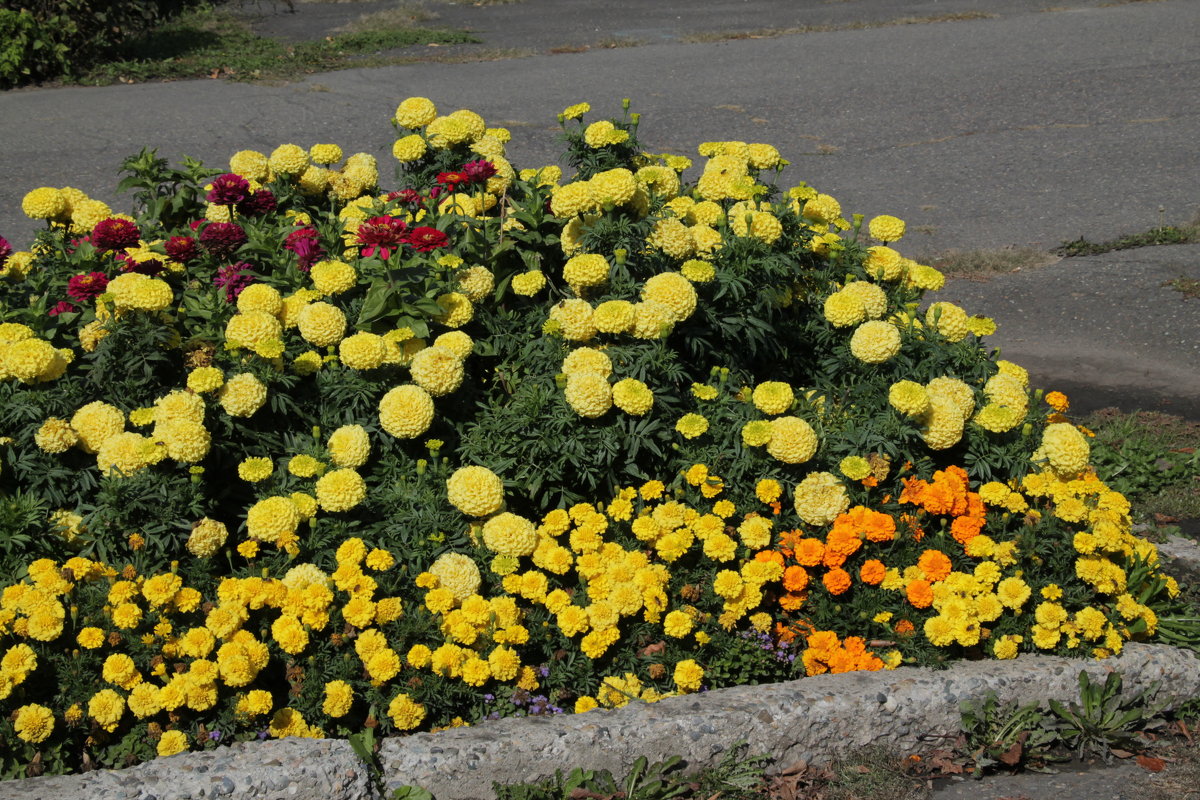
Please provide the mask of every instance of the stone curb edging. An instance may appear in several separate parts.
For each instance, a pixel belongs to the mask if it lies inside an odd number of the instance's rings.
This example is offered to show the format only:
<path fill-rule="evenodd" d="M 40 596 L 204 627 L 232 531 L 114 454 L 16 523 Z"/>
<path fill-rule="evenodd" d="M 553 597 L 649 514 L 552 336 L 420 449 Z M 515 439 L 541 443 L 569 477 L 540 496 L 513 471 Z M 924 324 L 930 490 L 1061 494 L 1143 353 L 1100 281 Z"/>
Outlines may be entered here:
<path fill-rule="evenodd" d="M 768 753 L 780 764 L 826 761 L 870 744 L 903 750 L 918 750 L 927 739 L 958 734 L 960 702 L 995 693 L 1000 701 L 1077 700 L 1079 670 L 1086 670 L 1095 681 L 1116 670 L 1124 676 L 1123 695 L 1154 689 L 1147 700 L 1169 710 L 1200 694 L 1200 658 L 1188 651 L 1161 645 L 1129 643 L 1120 656 L 1101 661 L 1030 655 L 1007 661 L 960 662 L 944 671 L 908 666 L 892 671 L 823 675 L 772 685 L 735 687 L 579 715 L 504 719 L 432 734 L 422 733 L 384 740 L 379 754 L 387 793 L 404 785 L 423 786 L 439 800 L 472 800 L 492 797 L 492 784 L 536 780 L 563 768 L 607 769 L 618 775 L 641 755 L 655 762 L 678 754 L 694 769 L 715 765 L 734 743 L 745 740 L 751 753 Z M 91 800 L 194 800 L 225 797 L 270 800 L 362 800 L 375 796 L 368 771 L 344 740 L 287 739 L 253 742 L 159 759 L 128 769 L 0 782 L 0 800 L 44 800 L 87 797 Z M 1162 552 L 1196 569 L 1186 548 L 1173 541 Z"/>

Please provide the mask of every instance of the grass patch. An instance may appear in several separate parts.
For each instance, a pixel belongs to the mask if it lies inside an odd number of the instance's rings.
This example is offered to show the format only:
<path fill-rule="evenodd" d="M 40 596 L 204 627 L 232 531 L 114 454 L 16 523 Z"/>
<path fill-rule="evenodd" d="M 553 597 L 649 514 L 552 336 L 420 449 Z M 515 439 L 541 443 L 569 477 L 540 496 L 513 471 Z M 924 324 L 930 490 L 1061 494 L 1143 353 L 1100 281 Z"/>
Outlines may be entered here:
<path fill-rule="evenodd" d="M 1091 441 L 1093 461 L 1099 476 L 1113 488 L 1125 494 L 1132 504 L 1135 519 L 1163 524 L 1200 517 L 1200 424 L 1173 415 L 1146 411 L 1127 413 L 1111 408 L 1098 411 L 1081 420 L 1082 424 L 1096 434 Z"/>
<path fill-rule="evenodd" d="M 1073 241 L 1065 242 L 1051 252 L 1066 257 L 1097 255 L 1114 251 L 1150 246 L 1196 243 L 1200 242 L 1200 215 L 1190 222 L 1181 226 L 1169 225 L 1162 225 L 1143 232 L 1132 234 L 1101 242 L 1091 242 L 1082 237 Z"/>
<path fill-rule="evenodd" d="M 383 51 L 415 45 L 472 43 L 480 40 L 462 31 L 432 30 L 407 26 L 389 27 L 371 27 L 330 37 L 322 41 L 286 44 L 253 34 L 243 22 L 231 14 L 210 9 L 187 13 L 128 44 L 115 59 L 91 69 L 79 82 L 90 85 L 147 81 L 226 77 L 238 80 L 287 79 L 310 73 L 347 68 L 402 63 L 405 59 L 380 56 Z"/>
<path fill-rule="evenodd" d="M 1056 256 L 1037 249 L 1025 247 L 1011 247 L 998 249 L 983 249 L 962 251 L 952 250 L 935 257 L 928 262 L 935 267 L 949 276 L 962 277 L 986 278 L 998 274 L 1010 273 L 1047 266 L 1061 260 Z"/>
<path fill-rule="evenodd" d="M 401 3 L 397 7 L 363 15 L 338 29 L 339 33 L 353 34 L 364 33 L 381 29 L 394 30 L 412 29 L 420 23 L 436 19 L 437 15 L 416 4 Z"/>
<path fill-rule="evenodd" d="M 696 33 L 683 36 L 680 41 L 691 43 L 707 43 L 732 40 L 768 38 L 809 33 L 819 33 L 869 29 L 905 25 L 965 21 L 997 18 L 998 15 L 981 12 L 964 12 L 918 17 L 905 17 L 882 21 L 861 21 L 832 25 L 809 25 L 796 27 L 759 29 L 750 31 L 733 31 Z"/>
<path fill-rule="evenodd" d="M 1200 299 L 1200 280 L 1183 277 L 1181 277 L 1165 282 L 1163 285 L 1183 294 L 1185 299 Z"/>

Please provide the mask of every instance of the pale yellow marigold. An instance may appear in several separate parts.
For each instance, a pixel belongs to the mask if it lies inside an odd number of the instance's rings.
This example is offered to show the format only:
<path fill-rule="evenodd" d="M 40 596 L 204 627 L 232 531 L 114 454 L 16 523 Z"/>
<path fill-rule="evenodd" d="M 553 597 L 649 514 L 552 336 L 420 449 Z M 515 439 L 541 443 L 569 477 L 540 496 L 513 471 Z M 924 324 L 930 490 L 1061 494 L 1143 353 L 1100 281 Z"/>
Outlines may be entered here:
<path fill-rule="evenodd" d="M 893 281 L 899 280 L 904 274 L 904 266 L 901 254 L 892 248 L 884 246 L 874 246 L 867 248 L 867 257 L 864 263 L 864 269 L 873 277 L 880 280 Z"/>
<path fill-rule="evenodd" d="M 623 168 L 618 168 L 597 173 L 587 183 L 595 206 L 602 207 L 622 206 L 633 200 L 637 189 L 637 183 L 632 172 Z"/>
<path fill-rule="evenodd" d="M 327 441 L 327 448 L 333 461 L 337 466 L 345 468 L 357 468 L 365 464 L 370 454 L 370 440 L 367 431 L 360 425 L 344 425 L 335 430 L 329 437 Z"/>
<path fill-rule="evenodd" d="M 413 134 L 396 139 L 392 148 L 392 155 L 400 162 L 410 162 L 419 160 L 427 153 L 426 141 L 419 135 Z"/>
<path fill-rule="evenodd" d="M 211 366 L 196 368 L 189 373 L 187 380 L 187 385 L 190 390 L 197 393 L 203 393 L 217 390 L 224 384 L 224 376 L 220 369 Z"/>
<path fill-rule="evenodd" d="M 594 310 L 592 316 L 592 322 L 599 332 L 616 334 L 629 332 L 634 326 L 636 319 L 636 314 L 634 304 L 625 300 L 611 300 L 600 303 Z"/>
<path fill-rule="evenodd" d="M 902 414 L 911 417 L 920 417 L 929 411 L 930 405 L 929 395 L 924 386 L 909 380 L 902 380 L 891 385 L 888 396 L 890 405 Z"/>
<path fill-rule="evenodd" d="M 434 319 L 446 327 L 458 328 L 472 320 L 474 312 L 474 308 L 469 298 L 461 292 L 448 292 L 435 298 L 442 311 L 435 315 Z"/>
<path fill-rule="evenodd" d="M 398 438 L 409 439 L 422 435 L 431 426 L 434 416 L 434 403 L 429 393 L 419 386 L 409 384 L 396 387 L 388 391 L 380 401 L 379 410 L 380 422 L 385 431 Z"/>
<path fill-rule="evenodd" d="M 612 362 L 604 352 L 590 347 L 580 347 L 572 350 L 562 362 L 562 372 L 568 375 L 579 372 L 596 372 L 606 377 L 612 374 Z"/>
<path fill-rule="evenodd" d="M 246 523 L 248 536 L 253 539 L 269 542 L 275 542 L 283 536 L 289 536 L 295 533 L 301 521 L 301 515 L 294 501 L 290 497 L 272 496 L 257 502 L 248 509 Z"/>
<path fill-rule="evenodd" d="M 751 398 L 756 408 L 766 414 L 775 415 L 781 414 L 788 410 L 794 401 L 794 393 L 791 386 L 785 382 L 775 381 L 767 381 L 757 385 L 754 389 Z"/>
<path fill-rule="evenodd" d="M 517 557 L 532 554 L 537 544 L 538 539 L 535 525 L 530 520 L 510 512 L 503 512 L 490 518 L 483 525 L 482 536 L 484 545 L 490 550 L 501 555 Z"/>
<path fill-rule="evenodd" d="M 337 307 L 325 302 L 314 302 L 305 306 L 297 316 L 297 324 L 302 337 L 311 344 L 321 347 L 337 344 L 345 335 L 346 321 L 344 313 Z"/>
<path fill-rule="evenodd" d="M 35 443 L 39 448 L 45 452 L 56 454 L 65 452 L 80 441 L 79 436 L 67 421 L 56 417 L 50 417 L 39 428 L 34 437 Z"/>
<path fill-rule="evenodd" d="M 230 378 L 221 389 L 218 398 L 222 406 L 230 416 L 239 417 L 250 417 L 261 408 L 267 399 L 267 388 L 257 377 L 249 373 L 241 373 Z"/>
<path fill-rule="evenodd" d="M 566 400 L 574 411 L 585 418 L 595 418 L 601 416 L 608 411 L 613 402 L 612 389 L 605 376 L 597 372 L 586 371 L 569 374 L 565 391 Z"/>
<path fill-rule="evenodd" d="M 887 296 L 883 289 L 876 284 L 866 281 L 851 281 L 844 286 L 841 292 L 857 298 L 862 303 L 867 319 L 881 319 L 887 311 Z"/>
<path fill-rule="evenodd" d="M 584 141 L 591 148 L 600 148 L 623 143 L 629 139 L 628 131 L 617 129 L 612 121 L 602 120 L 588 125 L 584 133 Z"/>
<path fill-rule="evenodd" d="M 934 302 L 928 309 L 926 315 L 926 324 L 934 328 L 949 341 L 958 342 L 965 338 L 970 332 L 968 315 L 960 306 L 947 302 Z"/>
<path fill-rule="evenodd" d="M 317 480 L 315 487 L 316 498 L 322 509 L 335 512 L 346 511 L 357 506 L 366 499 L 366 483 L 356 470 L 348 468 L 340 468 L 328 472 Z"/>
<path fill-rule="evenodd" d="M 453 351 L 440 347 L 429 347 L 420 351 L 413 357 L 410 367 L 411 374 L 415 382 L 433 397 L 439 397 L 453 392 L 458 389 L 462 382 L 464 374 L 463 362 Z"/>
<path fill-rule="evenodd" d="M 350 264 L 337 260 L 323 260 L 313 265 L 310 270 L 310 276 L 316 289 L 325 295 L 336 295 L 352 289 L 357 283 L 357 272 Z"/>
<path fill-rule="evenodd" d="M 624 412 L 634 416 L 644 416 L 653 407 L 654 393 L 642 382 L 632 378 L 625 378 L 613 385 L 612 390 L 613 403 Z"/>
<path fill-rule="evenodd" d="M 461 601 L 473 595 L 478 591 L 481 581 L 481 576 L 478 566 L 470 557 L 460 553 L 445 553 L 437 558 L 428 571 L 437 578 L 439 587 L 450 591 L 456 600 Z"/>
<path fill-rule="evenodd" d="M 31 218 L 48 220 L 57 219 L 68 216 L 70 212 L 70 207 L 67 199 L 59 189 L 48 187 L 40 187 L 29 192 L 23 197 L 21 205 L 24 213 Z"/>
<path fill-rule="evenodd" d="M 265 312 L 273 316 L 277 316 L 282 307 L 282 297 L 276 288 L 264 283 L 258 282 L 245 287 L 237 297 L 237 309 L 243 313 L 254 311 Z"/>
<path fill-rule="evenodd" d="M 596 329 L 592 319 L 593 313 L 592 306 L 585 300 L 574 298 L 561 301 L 552 307 L 549 314 L 549 322 L 557 325 L 559 331 L 566 340 L 573 341 L 586 341 L 592 338 L 596 333 Z"/>
<path fill-rule="evenodd" d="M 934 450 L 948 449 L 960 441 L 963 431 L 964 420 L 960 411 L 953 401 L 944 395 L 932 394 L 930 400 L 930 409 L 924 417 L 924 424 L 920 433 L 927 445 Z"/>
<path fill-rule="evenodd" d="M 843 484 L 833 474 L 826 472 L 814 472 L 808 474 L 796 488 L 794 494 L 794 504 L 797 513 L 803 521 L 810 525 L 822 526 L 831 524 L 837 516 L 849 509 L 849 497 Z"/>
<path fill-rule="evenodd" d="M 818 440 L 815 432 L 809 423 L 797 417 L 778 417 L 770 421 L 771 428 L 770 439 L 767 445 L 768 453 L 784 463 L 795 464 L 804 463 L 812 458 L 818 446 Z"/>
<path fill-rule="evenodd" d="M 338 346 L 339 357 L 342 363 L 355 370 L 367 370 L 376 368 L 384 363 L 387 350 L 383 337 L 369 332 L 358 332 L 341 340 Z"/>
<path fill-rule="evenodd" d="M 274 149 L 269 157 L 268 162 L 273 173 L 287 175 L 296 175 L 303 172 L 309 165 L 309 155 L 306 150 L 294 144 L 283 144 Z"/>
<path fill-rule="evenodd" d="M 892 358 L 901 350 L 901 336 L 899 330 L 892 324 L 872 319 L 858 326 L 851 338 L 850 347 L 852 354 L 861 361 L 873 364 L 882 363 Z"/>
<path fill-rule="evenodd" d="M 1090 454 L 1090 447 L 1084 435 L 1071 423 L 1052 423 L 1044 429 L 1041 446 L 1034 454 L 1034 460 L 1045 458 L 1053 471 L 1063 477 L 1079 475 L 1088 465 Z"/>
<path fill-rule="evenodd" d="M 867 317 L 866 308 L 861 298 L 852 293 L 839 290 L 828 296 L 823 304 L 823 313 L 826 320 L 836 327 L 848 327 L 856 325 L 864 321 Z"/>
<path fill-rule="evenodd" d="M 503 482 L 500 477 L 486 467 L 471 465 L 456 470 L 447 481 L 447 491 L 449 502 L 465 514 L 477 517 L 483 517 L 495 513 L 503 506 L 504 498 Z"/>
<path fill-rule="evenodd" d="M 236 314 L 226 323 L 225 334 L 226 341 L 231 345 L 235 343 L 239 346 L 253 348 L 260 343 L 270 340 L 279 340 L 282 336 L 282 327 L 278 319 L 273 315 L 264 311 L 251 310 L 251 311 Z"/>
<path fill-rule="evenodd" d="M 539 270 L 532 270 L 516 275 L 511 280 L 510 285 L 514 293 L 521 296 L 531 297 L 539 292 L 546 284 L 546 279 L 544 274 Z"/>
<path fill-rule="evenodd" d="M 608 261 L 604 256 L 596 254 L 581 254 L 570 257 L 563 268 L 563 278 L 577 293 L 584 289 L 603 285 L 608 281 L 610 268 Z"/>
<path fill-rule="evenodd" d="M 697 306 L 697 293 L 691 282 L 678 272 L 667 272 L 652 276 L 646 281 L 641 290 L 641 298 L 647 302 L 660 304 L 666 308 L 672 323 L 682 322 L 691 316 Z"/>
<path fill-rule="evenodd" d="M 683 261 L 693 254 L 696 246 L 689 227 L 679 220 L 673 217 L 669 217 L 656 223 L 646 242 L 673 259 Z"/>
<path fill-rule="evenodd" d="M 194 525 L 186 543 L 186 547 L 191 554 L 199 558 L 211 557 L 224 545 L 228 537 L 228 529 L 224 523 L 204 517 Z"/>

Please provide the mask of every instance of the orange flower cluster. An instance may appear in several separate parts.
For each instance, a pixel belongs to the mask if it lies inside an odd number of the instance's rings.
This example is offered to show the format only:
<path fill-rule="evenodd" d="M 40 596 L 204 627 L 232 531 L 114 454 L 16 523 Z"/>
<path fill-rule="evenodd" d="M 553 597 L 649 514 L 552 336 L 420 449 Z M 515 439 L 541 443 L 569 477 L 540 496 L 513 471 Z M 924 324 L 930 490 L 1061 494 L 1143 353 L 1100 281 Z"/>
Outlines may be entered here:
<path fill-rule="evenodd" d="M 861 670 L 876 671 L 883 669 L 886 665 L 880 658 L 866 649 L 866 641 L 859 637 L 848 637 L 843 641 L 839 642 L 837 634 L 831 631 L 818 631 L 807 636 L 807 647 L 802 654 L 802 661 L 808 676 L 828 673 L 835 674 Z"/>
<path fill-rule="evenodd" d="M 904 487 L 898 502 L 916 505 L 931 514 L 952 516 L 951 533 L 954 539 L 963 545 L 979 534 L 985 523 L 985 507 L 978 493 L 969 491 L 969 479 L 965 470 L 957 466 L 951 466 L 943 470 L 936 471 L 931 482 L 916 478 L 904 478 Z"/>

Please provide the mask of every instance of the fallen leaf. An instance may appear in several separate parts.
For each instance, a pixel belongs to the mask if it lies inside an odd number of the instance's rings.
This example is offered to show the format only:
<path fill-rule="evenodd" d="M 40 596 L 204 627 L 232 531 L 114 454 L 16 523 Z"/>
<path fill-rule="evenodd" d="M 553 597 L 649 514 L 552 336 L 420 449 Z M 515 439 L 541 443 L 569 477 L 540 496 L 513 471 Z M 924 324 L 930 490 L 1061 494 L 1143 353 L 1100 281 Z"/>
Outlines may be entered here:
<path fill-rule="evenodd" d="M 867 774 L 871 772 L 871 768 L 864 765 L 857 765 L 854 769 L 857 773 L 862 774 Z"/>
<path fill-rule="evenodd" d="M 1111 747 L 1110 752 L 1116 757 L 1122 759 L 1127 759 L 1133 757 L 1134 753 L 1122 749 L 1112 748 Z"/>
<path fill-rule="evenodd" d="M 1139 755 L 1136 759 L 1139 766 L 1150 772 L 1159 772 L 1164 769 L 1165 763 L 1162 759 L 1154 757 Z"/>

